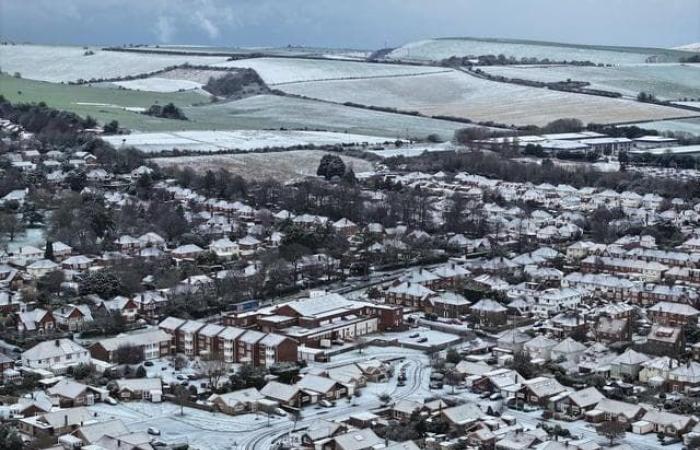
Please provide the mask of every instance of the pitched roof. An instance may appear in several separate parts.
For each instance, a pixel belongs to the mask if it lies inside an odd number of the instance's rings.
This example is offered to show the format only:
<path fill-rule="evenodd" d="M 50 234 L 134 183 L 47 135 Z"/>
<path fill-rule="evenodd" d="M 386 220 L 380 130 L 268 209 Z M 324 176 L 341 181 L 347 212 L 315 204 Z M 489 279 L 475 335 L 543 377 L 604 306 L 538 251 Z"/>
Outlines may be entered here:
<path fill-rule="evenodd" d="M 58 396 L 71 399 L 74 399 L 82 394 L 87 389 L 87 385 L 82 384 L 69 379 L 63 379 L 53 386 L 47 389 L 48 394 L 54 396 Z"/>
<path fill-rule="evenodd" d="M 337 382 L 329 378 L 311 374 L 307 374 L 296 383 L 296 386 L 302 389 L 309 390 L 325 394 L 331 390 L 335 386 Z"/>
<path fill-rule="evenodd" d="M 580 343 L 569 337 L 564 340 L 552 348 L 552 351 L 563 353 L 576 353 L 584 351 L 587 347 Z"/>
<path fill-rule="evenodd" d="M 267 397 L 284 402 L 289 402 L 299 391 L 299 387 L 285 384 L 275 381 L 270 381 L 259 391 L 263 396 Z"/>
<path fill-rule="evenodd" d="M 463 425 L 480 418 L 483 414 L 477 405 L 470 403 L 467 403 L 450 408 L 444 409 L 442 412 L 449 421 L 457 425 Z"/>
<path fill-rule="evenodd" d="M 22 353 L 22 358 L 30 360 L 45 359 L 64 356 L 68 354 L 87 352 L 87 350 L 83 347 L 69 339 L 62 338 L 61 339 L 45 341 L 38 344 Z"/>
<path fill-rule="evenodd" d="M 530 389 L 533 393 L 539 397 L 550 397 L 566 390 L 566 388 L 559 383 L 556 379 L 545 377 L 538 377 L 522 382 L 523 385 Z"/>
<path fill-rule="evenodd" d="M 571 400 L 573 402 L 580 407 L 588 407 L 596 404 L 606 396 L 601 393 L 594 387 L 590 387 L 583 389 L 570 393 L 568 396 Z"/>
<path fill-rule="evenodd" d="M 79 433 L 88 444 L 95 443 L 105 435 L 113 437 L 128 433 L 129 431 L 121 420 L 117 419 L 81 426 L 75 433 Z"/>
<path fill-rule="evenodd" d="M 378 436 L 369 427 L 364 429 L 356 430 L 343 434 L 339 435 L 334 438 L 336 449 L 341 450 L 358 450 L 371 449 L 384 444 L 384 440 Z"/>

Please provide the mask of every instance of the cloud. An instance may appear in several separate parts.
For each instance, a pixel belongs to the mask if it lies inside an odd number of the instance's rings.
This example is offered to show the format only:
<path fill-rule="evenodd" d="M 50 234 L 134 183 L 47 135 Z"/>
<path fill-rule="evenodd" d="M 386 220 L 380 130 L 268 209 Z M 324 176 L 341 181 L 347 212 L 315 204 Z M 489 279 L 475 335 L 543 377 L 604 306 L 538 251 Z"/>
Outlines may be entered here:
<path fill-rule="evenodd" d="M 175 27 L 173 23 L 172 19 L 166 16 L 160 16 L 156 22 L 155 31 L 156 36 L 160 43 L 166 43 L 171 42 L 175 32 Z"/>
<path fill-rule="evenodd" d="M 199 10 L 193 17 L 194 23 L 200 28 L 208 35 L 210 39 L 215 39 L 219 37 L 220 31 L 218 27 L 212 20 L 207 17 Z"/>
<path fill-rule="evenodd" d="M 430 0 L 102 0 L 0 0 L 0 36 L 9 40 L 72 44 L 111 44 L 160 42 L 221 45 L 244 45 L 255 46 L 297 44 L 325 46 L 376 48 L 385 44 L 398 45 L 411 41 L 440 36 L 472 36 L 518 38 L 603 44 L 671 46 L 697 41 L 700 22 L 699 0 L 580 0 L 576 2 L 557 0 Z"/>

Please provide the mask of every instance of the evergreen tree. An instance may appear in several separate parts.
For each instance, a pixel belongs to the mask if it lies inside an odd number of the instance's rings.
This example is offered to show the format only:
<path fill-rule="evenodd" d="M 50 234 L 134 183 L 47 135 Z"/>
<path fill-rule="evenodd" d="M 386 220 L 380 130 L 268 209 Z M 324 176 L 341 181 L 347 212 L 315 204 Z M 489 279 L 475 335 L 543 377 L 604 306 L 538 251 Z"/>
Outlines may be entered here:
<path fill-rule="evenodd" d="M 51 240 L 47 240 L 45 248 L 44 257 L 44 259 L 53 260 L 54 258 L 53 243 Z"/>

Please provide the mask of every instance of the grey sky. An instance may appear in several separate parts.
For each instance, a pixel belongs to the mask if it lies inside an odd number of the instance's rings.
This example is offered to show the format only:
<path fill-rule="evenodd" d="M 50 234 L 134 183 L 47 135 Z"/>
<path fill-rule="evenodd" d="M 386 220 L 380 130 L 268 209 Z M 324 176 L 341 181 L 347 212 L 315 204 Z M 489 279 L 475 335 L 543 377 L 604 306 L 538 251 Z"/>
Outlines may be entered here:
<path fill-rule="evenodd" d="M 23 42 L 75 44 L 170 43 L 233 46 L 269 46 L 296 45 L 379 49 L 386 43 L 390 46 L 397 46 L 410 41 L 439 36 L 472 36 L 535 39 L 579 43 L 667 47 L 700 41 L 700 0 L 0 0 L 0 34 L 2 38 Z"/>

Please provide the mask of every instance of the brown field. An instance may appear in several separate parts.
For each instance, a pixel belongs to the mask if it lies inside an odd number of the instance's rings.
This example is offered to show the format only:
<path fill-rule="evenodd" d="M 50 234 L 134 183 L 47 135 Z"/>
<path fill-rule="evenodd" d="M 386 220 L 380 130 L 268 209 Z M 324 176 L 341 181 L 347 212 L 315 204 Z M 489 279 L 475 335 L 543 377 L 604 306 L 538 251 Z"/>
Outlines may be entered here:
<path fill-rule="evenodd" d="M 309 176 L 315 176 L 321 157 L 328 152 L 313 150 L 296 150 L 292 151 L 259 153 L 223 154 L 171 157 L 153 158 L 152 161 L 162 167 L 190 167 L 199 172 L 210 170 L 216 171 L 223 168 L 246 179 L 253 179 L 272 178 L 281 182 L 286 182 Z M 340 155 L 347 166 L 351 164 L 355 173 L 372 170 L 373 164 L 366 160 Z"/>

